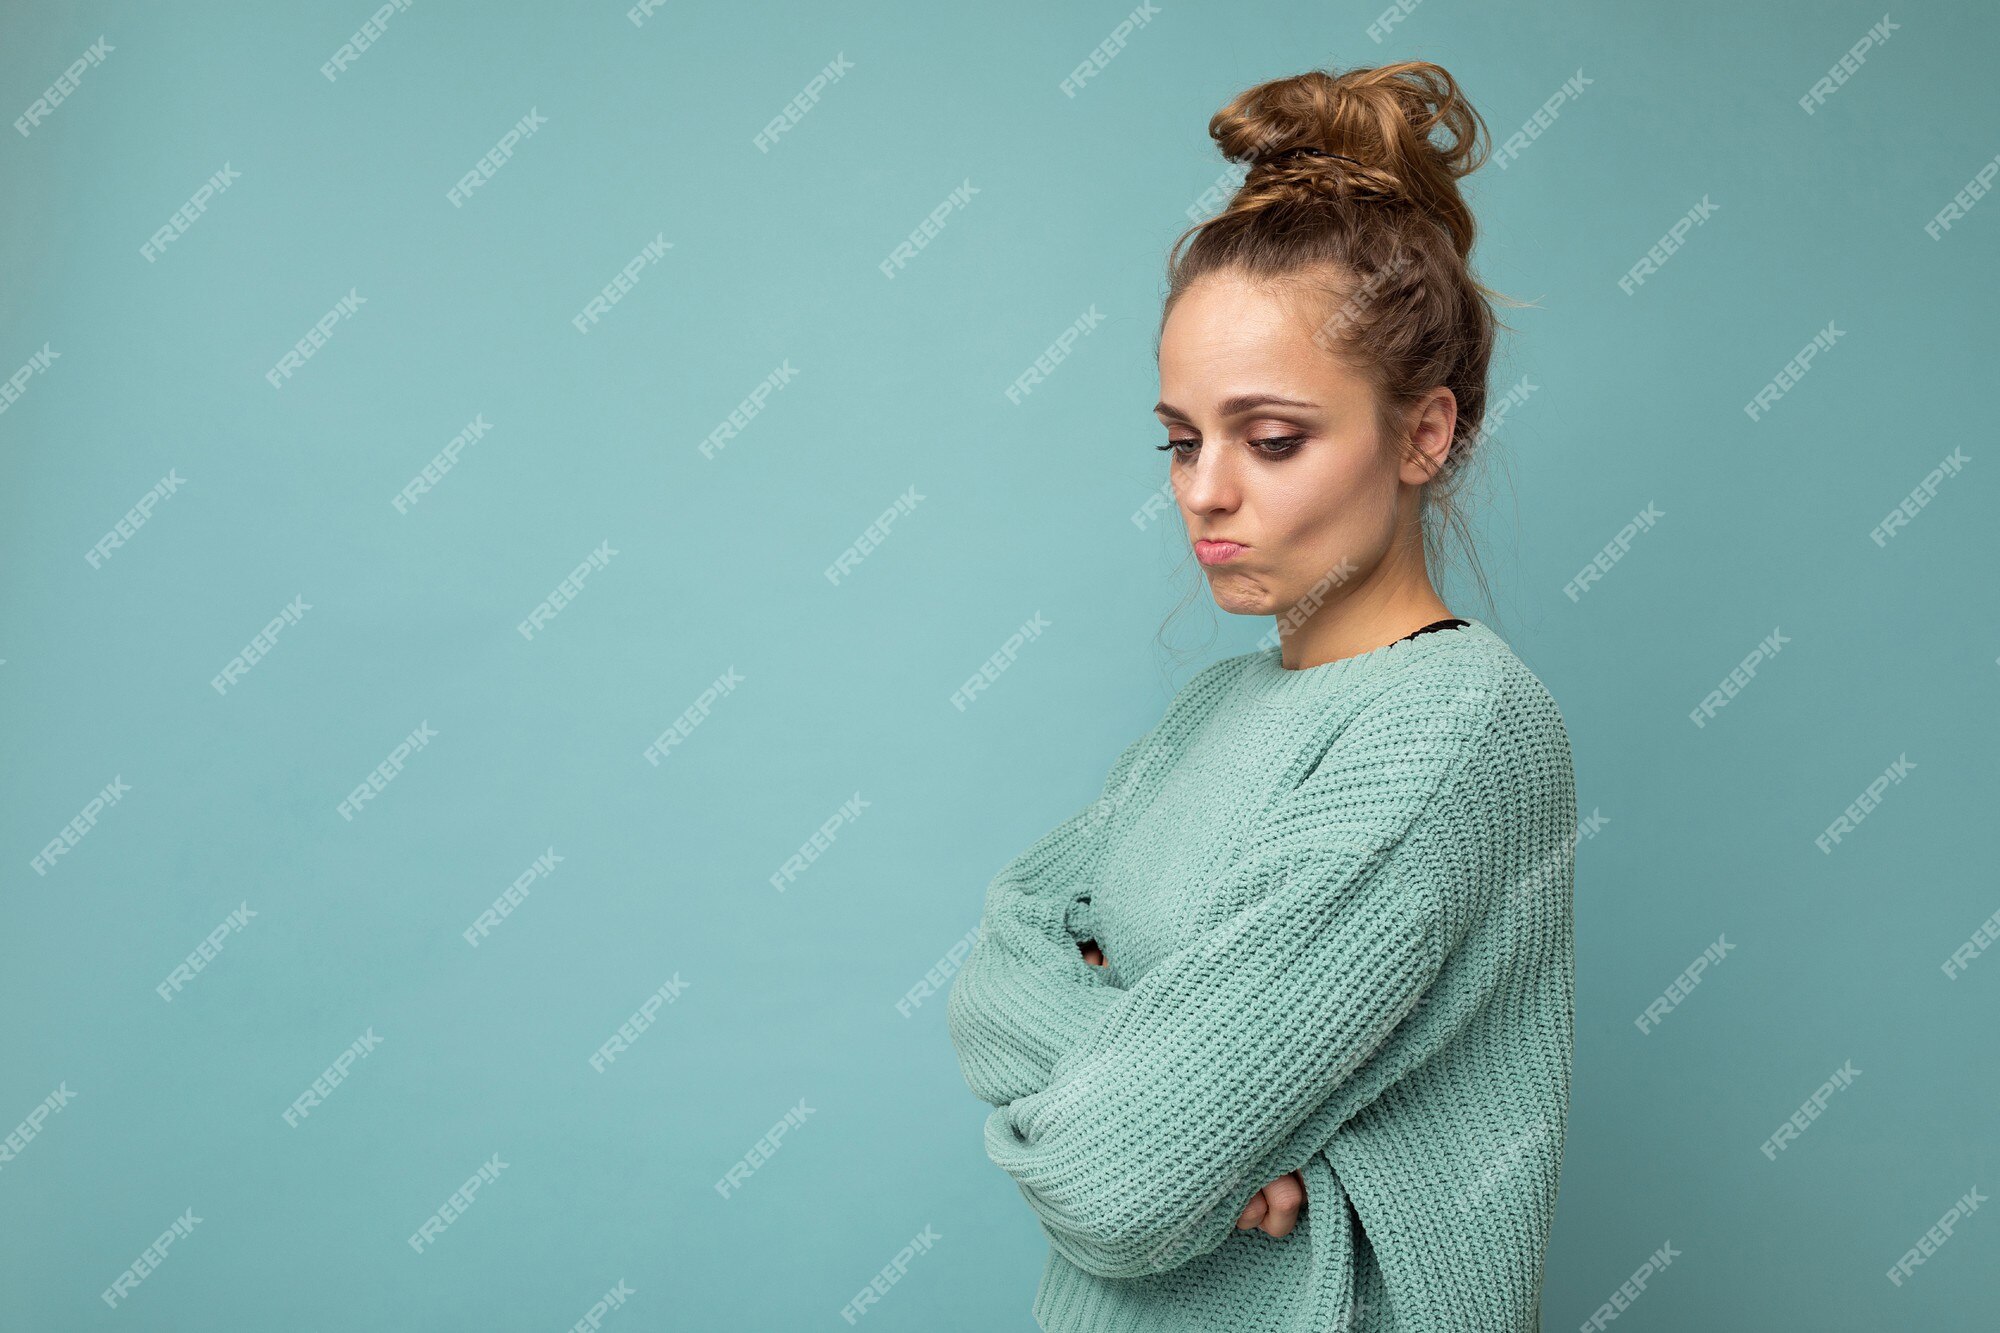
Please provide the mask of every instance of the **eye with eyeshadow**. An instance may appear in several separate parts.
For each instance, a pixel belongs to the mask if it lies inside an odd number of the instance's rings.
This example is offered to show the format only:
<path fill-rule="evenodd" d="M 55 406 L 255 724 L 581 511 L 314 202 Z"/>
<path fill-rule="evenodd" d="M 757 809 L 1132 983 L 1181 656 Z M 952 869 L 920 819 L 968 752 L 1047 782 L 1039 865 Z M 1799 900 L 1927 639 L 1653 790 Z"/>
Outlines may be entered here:
<path fill-rule="evenodd" d="M 1275 459 L 1288 457 L 1295 453 L 1306 441 L 1307 436 L 1295 435 L 1247 438 L 1245 442 L 1255 452 L 1264 457 Z M 1155 447 L 1164 452 L 1170 451 L 1175 459 L 1190 460 L 1200 448 L 1200 440 L 1183 439 L 1179 440 L 1170 439 L 1167 443 Z"/>

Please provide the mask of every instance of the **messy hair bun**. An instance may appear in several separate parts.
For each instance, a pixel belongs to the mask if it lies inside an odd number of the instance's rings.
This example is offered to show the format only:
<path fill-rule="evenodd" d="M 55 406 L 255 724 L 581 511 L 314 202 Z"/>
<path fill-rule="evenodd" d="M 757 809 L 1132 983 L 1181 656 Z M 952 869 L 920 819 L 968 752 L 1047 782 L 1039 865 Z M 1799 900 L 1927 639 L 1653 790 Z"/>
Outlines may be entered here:
<path fill-rule="evenodd" d="M 1226 159 L 1252 168 L 1230 208 L 1246 209 L 1329 194 L 1337 198 L 1403 203 L 1423 212 L 1447 230 L 1461 259 L 1470 256 L 1475 224 L 1455 182 L 1485 161 L 1484 126 L 1447 71 L 1432 63 L 1408 62 L 1338 75 L 1315 71 L 1259 85 L 1241 94 L 1210 119 L 1209 132 Z M 1440 145 L 1430 137 L 1441 128 L 1449 137 Z"/>
<path fill-rule="evenodd" d="M 1209 133 L 1225 158 L 1248 169 L 1223 211 L 1181 234 L 1170 252 L 1168 292 L 1161 322 L 1195 280 L 1222 269 L 1295 288 L 1313 300 L 1317 341 L 1368 375 L 1376 387 L 1384 438 L 1406 443 L 1411 409 L 1433 388 L 1446 385 L 1456 397 L 1457 415 L 1450 452 L 1423 492 L 1424 508 L 1471 540 L 1454 500 L 1461 469 L 1481 434 L 1499 296 L 1474 278 L 1468 265 L 1477 228 L 1457 182 L 1485 161 L 1490 147 L 1483 122 L 1447 71 L 1431 62 L 1404 62 L 1337 73 L 1316 70 L 1260 84 L 1237 95 L 1209 120 Z M 1427 555 L 1437 558 L 1436 522 L 1423 523 Z"/>

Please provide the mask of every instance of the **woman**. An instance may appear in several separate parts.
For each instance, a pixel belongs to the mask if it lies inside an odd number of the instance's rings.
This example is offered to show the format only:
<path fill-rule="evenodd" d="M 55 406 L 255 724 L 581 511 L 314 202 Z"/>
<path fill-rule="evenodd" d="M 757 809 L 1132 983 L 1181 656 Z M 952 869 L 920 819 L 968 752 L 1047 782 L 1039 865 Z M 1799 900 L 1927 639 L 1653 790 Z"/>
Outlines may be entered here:
<path fill-rule="evenodd" d="M 1484 126 L 1442 68 L 1408 63 L 1282 79 L 1246 91 L 1211 120 L 1210 135 L 1248 173 L 1227 209 L 1177 241 L 1157 354 L 1171 478 L 1188 536 L 1218 604 L 1234 614 L 1277 616 L 1278 646 L 1216 662 L 1196 675 L 1113 767 L 1101 797 L 1020 855 L 988 887 L 980 937 L 948 997 L 949 1029 L 968 1083 L 987 1102 L 986 1152 L 1014 1177 L 1052 1243 L 1032 1312 L 1049 1333 L 1221 1330 L 1535 1330 L 1561 1154 L 1572 1048 L 1574 779 L 1562 715 L 1538 680 L 1484 622 L 1451 616 L 1428 578 L 1434 536 L 1480 428 L 1495 318 L 1467 265 L 1475 227 L 1455 182 L 1484 159 Z"/>

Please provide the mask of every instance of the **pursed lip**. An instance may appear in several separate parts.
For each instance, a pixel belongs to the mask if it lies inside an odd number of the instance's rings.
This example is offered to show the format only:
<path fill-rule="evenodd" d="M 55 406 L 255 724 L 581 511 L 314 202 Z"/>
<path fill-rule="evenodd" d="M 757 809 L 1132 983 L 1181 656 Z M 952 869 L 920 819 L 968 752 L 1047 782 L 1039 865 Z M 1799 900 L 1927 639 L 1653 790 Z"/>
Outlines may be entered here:
<path fill-rule="evenodd" d="M 1235 558 L 1240 552 L 1249 548 L 1244 544 L 1227 539 L 1206 538 L 1195 540 L 1194 547 L 1197 558 L 1205 565 L 1219 564 Z"/>

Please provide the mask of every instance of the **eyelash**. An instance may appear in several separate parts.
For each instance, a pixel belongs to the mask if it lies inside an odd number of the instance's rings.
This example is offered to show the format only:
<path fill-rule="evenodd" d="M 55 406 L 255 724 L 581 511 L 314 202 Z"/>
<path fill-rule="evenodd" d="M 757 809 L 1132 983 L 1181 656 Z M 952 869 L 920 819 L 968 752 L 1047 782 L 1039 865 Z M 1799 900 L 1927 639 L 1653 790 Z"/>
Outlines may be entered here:
<path fill-rule="evenodd" d="M 1290 435 L 1279 437 L 1263 437 L 1246 442 L 1257 447 L 1257 451 L 1272 459 L 1290 457 L 1308 438 L 1304 435 Z M 1171 441 L 1155 447 L 1162 451 L 1171 452 L 1175 458 L 1187 457 L 1179 452 L 1182 445 L 1199 445 L 1199 441 Z M 1273 444 L 1280 444 L 1286 447 L 1275 451 L 1261 447 Z"/>

